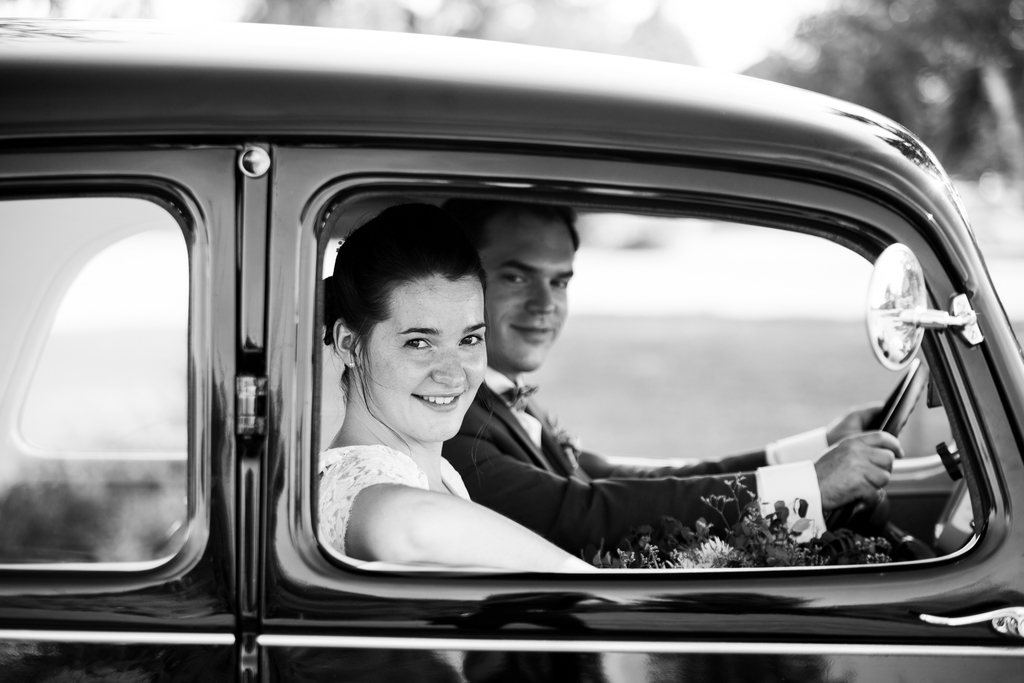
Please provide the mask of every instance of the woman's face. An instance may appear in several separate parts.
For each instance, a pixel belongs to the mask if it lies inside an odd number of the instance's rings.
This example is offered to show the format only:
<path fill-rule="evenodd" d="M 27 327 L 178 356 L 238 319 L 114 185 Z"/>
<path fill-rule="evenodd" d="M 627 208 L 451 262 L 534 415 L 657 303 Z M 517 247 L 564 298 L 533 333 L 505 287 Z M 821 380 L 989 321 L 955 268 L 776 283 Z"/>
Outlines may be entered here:
<path fill-rule="evenodd" d="M 436 276 L 396 286 L 390 298 L 391 317 L 374 327 L 367 339 L 364 359 L 368 370 L 359 377 L 365 385 L 370 411 L 379 419 L 409 442 L 432 444 L 452 438 L 457 432 L 483 378 L 486 366 L 484 335 L 484 303 L 482 285 L 474 278 L 452 281 Z"/>

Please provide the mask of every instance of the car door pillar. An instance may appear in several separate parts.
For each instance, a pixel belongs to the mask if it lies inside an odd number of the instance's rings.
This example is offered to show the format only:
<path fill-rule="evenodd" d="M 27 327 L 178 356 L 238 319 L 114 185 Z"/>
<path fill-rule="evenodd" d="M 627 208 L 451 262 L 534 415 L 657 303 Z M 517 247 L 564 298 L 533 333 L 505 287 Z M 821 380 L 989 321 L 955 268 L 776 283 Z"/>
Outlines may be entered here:
<path fill-rule="evenodd" d="M 238 441 L 238 488 L 239 514 L 238 557 L 239 615 L 238 661 L 240 681 L 259 680 L 259 654 L 256 642 L 261 614 L 261 548 L 264 470 L 266 457 L 266 425 L 267 419 L 265 341 L 266 333 L 265 303 L 266 299 L 267 233 L 272 162 L 268 145 L 249 144 L 239 151 L 237 168 L 238 250 L 237 278 L 239 291 L 236 396 L 236 434 Z"/>

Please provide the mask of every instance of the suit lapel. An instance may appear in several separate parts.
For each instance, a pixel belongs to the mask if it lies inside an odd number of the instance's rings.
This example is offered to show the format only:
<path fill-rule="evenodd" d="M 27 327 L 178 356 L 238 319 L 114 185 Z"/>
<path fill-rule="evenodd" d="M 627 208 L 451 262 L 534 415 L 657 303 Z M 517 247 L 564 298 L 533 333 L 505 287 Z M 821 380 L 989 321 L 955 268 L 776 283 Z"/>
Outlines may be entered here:
<path fill-rule="evenodd" d="M 482 385 L 478 393 L 487 392 L 487 398 L 493 407 L 493 416 L 505 425 L 522 448 L 538 466 L 547 471 L 558 473 L 562 469 L 559 463 L 552 463 L 543 451 L 536 446 L 521 424 L 504 401 L 486 386 Z M 542 445 L 544 442 L 544 435 L 547 431 L 545 423 L 541 420 L 543 426 L 542 433 Z"/>

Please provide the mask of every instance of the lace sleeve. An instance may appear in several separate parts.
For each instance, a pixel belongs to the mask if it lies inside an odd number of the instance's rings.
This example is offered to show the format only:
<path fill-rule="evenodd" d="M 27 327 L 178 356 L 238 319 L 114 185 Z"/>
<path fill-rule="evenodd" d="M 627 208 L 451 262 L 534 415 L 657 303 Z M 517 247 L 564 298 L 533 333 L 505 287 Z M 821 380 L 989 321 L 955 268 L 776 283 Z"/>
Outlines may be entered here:
<path fill-rule="evenodd" d="M 381 483 L 399 484 L 422 489 L 428 488 L 425 475 L 407 455 L 382 446 L 355 446 L 325 451 L 321 456 L 318 511 L 321 537 L 341 553 L 345 554 L 345 537 L 353 503 L 358 493 L 365 488 Z"/>

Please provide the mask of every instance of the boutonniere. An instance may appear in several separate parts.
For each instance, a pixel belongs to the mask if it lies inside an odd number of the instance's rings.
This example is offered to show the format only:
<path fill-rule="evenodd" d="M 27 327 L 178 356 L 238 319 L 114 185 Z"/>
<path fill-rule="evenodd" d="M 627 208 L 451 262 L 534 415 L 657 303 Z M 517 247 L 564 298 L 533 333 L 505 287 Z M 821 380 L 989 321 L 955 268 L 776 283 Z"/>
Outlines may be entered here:
<path fill-rule="evenodd" d="M 581 440 L 577 435 L 573 434 L 559 424 L 556 418 L 552 418 L 552 431 L 555 439 L 560 448 L 566 455 L 575 470 L 578 466 L 579 457 L 582 451 Z"/>

